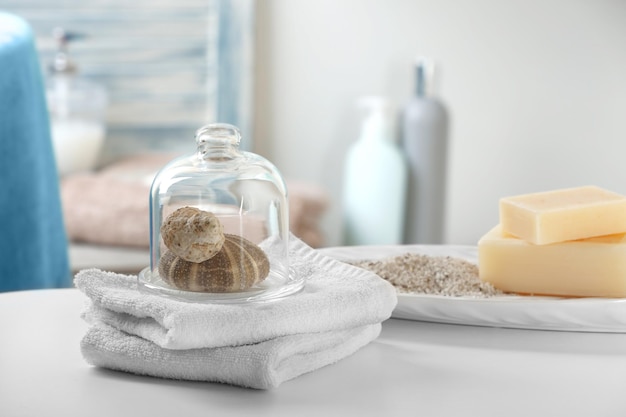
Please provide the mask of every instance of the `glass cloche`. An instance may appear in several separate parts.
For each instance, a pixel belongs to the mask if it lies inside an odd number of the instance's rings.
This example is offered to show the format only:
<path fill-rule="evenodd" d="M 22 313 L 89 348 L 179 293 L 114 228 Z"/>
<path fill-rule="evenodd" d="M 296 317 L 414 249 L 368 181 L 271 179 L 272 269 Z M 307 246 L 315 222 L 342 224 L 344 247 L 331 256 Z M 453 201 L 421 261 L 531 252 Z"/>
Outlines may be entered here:
<path fill-rule="evenodd" d="M 159 171 L 152 184 L 150 206 L 151 255 L 149 268 L 144 269 L 139 275 L 140 288 L 185 300 L 203 302 L 242 302 L 274 299 L 294 293 L 304 286 L 303 280 L 289 273 L 288 241 L 289 237 L 289 217 L 286 185 L 275 166 L 259 155 L 239 150 L 241 136 L 237 127 L 227 124 L 210 124 L 199 129 L 196 134 L 197 150 L 195 154 L 173 160 Z"/>

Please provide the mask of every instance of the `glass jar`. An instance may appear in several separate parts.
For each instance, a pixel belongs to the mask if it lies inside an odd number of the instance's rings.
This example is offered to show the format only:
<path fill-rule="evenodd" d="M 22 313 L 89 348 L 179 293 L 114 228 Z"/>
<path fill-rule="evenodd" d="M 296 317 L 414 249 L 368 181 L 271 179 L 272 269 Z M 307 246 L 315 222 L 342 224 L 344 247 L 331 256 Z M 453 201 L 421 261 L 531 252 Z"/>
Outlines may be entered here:
<path fill-rule="evenodd" d="M 68 51 L 70 43 L 84 36 L 78 33 L 68 32 L 61 28 L 55 28 L 53 35 L 57 43 L 57 50 L 50 66 L 47 81 L 46 94 L 50 120 L 51 134 L 58 172 L 62 176 L 78 172 L 91 171 L 97 167 L 100 153 L 104 144 L 106 133 L 106 112 L 108 101 L 107 92 L 104 86 L 81 76 L 77 66 L 71 58 Z"/>
<path fill-rule="evenodd" d="M 202 302 L 243 302 L 275 299 L 294 293 L 303 287 L 305 281 L 289 272 L 289 215 L 286 184 L 275 166 L 259 155 L 238 150 L 241 135 L 237 127 L 227 124 L 210 124 L 199 129 L 196 134 L 197 150 L 195 154 L 173 160 L 159 171 L 152 184 L 150 206 L 151 255 L 149 268 L 144 269 L 139 275 L 140 288 L 181 299 Z"/>

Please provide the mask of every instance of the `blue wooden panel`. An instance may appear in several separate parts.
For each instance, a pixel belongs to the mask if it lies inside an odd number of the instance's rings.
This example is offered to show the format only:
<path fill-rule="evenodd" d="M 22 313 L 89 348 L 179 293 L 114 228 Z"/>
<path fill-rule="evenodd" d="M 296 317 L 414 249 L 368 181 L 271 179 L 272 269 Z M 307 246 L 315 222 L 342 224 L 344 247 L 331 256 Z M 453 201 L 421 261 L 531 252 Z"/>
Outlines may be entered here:
<path fill-rule="evenodd" d="M 2 0 L 0 8 L 19 15 L 29 21 L 35 33 L 43 67 L 49 63 L 54 53 L 55 45 L 51 35 L 56 26 L 84 35 L 72 43 L 70 51 L 83 75 L 106 86 L 109 92 L 108 131 L 105 147 L 105 161 L 130 153 L 140 152 L 146 149 L 188 150 L 188 143 L 193 144 L 193 131 L 204 124 L 217 121 L 234 123 L 241 127 L 245 136 L 244 148 L 251 148 L 250 122 L 252 58 L 254 0 L 106 0 Z"/>

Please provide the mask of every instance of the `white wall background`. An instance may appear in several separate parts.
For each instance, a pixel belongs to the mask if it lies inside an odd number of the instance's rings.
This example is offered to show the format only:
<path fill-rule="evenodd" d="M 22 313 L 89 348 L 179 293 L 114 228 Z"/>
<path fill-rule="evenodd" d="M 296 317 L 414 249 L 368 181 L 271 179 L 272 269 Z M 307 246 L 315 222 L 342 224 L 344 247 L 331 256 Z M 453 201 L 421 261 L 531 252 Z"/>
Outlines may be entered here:
<path fill-rule="evenodd" d="M 383 94 L 401 106 L 413 91 L 413 59 L 418 55 L 430 55 L 443 65 L 438 94 L 448 106 L 452 119 L 450 142 L 446 239 L 447 243 L 472 244 L 498 221 L 498 199 L 503 196 L 593 183 L 626 195 L 626 1 L 620 0 L 339 0 L 261 0 L 257 4 L 255 151 L 272 160 L 286 177 L 315 181 L 328 188 L 334 204 L 324 221 L 328 246 L 341 244 L 340 194 L 344 152 L 360 131 L 354 101 L 363 94 Z"/>

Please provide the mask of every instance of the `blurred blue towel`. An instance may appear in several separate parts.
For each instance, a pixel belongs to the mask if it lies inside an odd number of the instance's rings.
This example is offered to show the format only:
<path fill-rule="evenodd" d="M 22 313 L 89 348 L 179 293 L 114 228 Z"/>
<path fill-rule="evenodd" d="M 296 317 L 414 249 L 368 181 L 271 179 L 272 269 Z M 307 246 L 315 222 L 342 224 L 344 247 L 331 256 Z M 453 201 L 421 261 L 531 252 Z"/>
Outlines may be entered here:
<path fill-rule="evenodd" d="M 0 247 L 0 291 L 71 286 L 71 281 L 68 263 L 67 240 L 63 224 L 58 180 L 53 151 L 41 72 L 31 29 L 25 21 L 16 16 L 0 12 Z"/>

